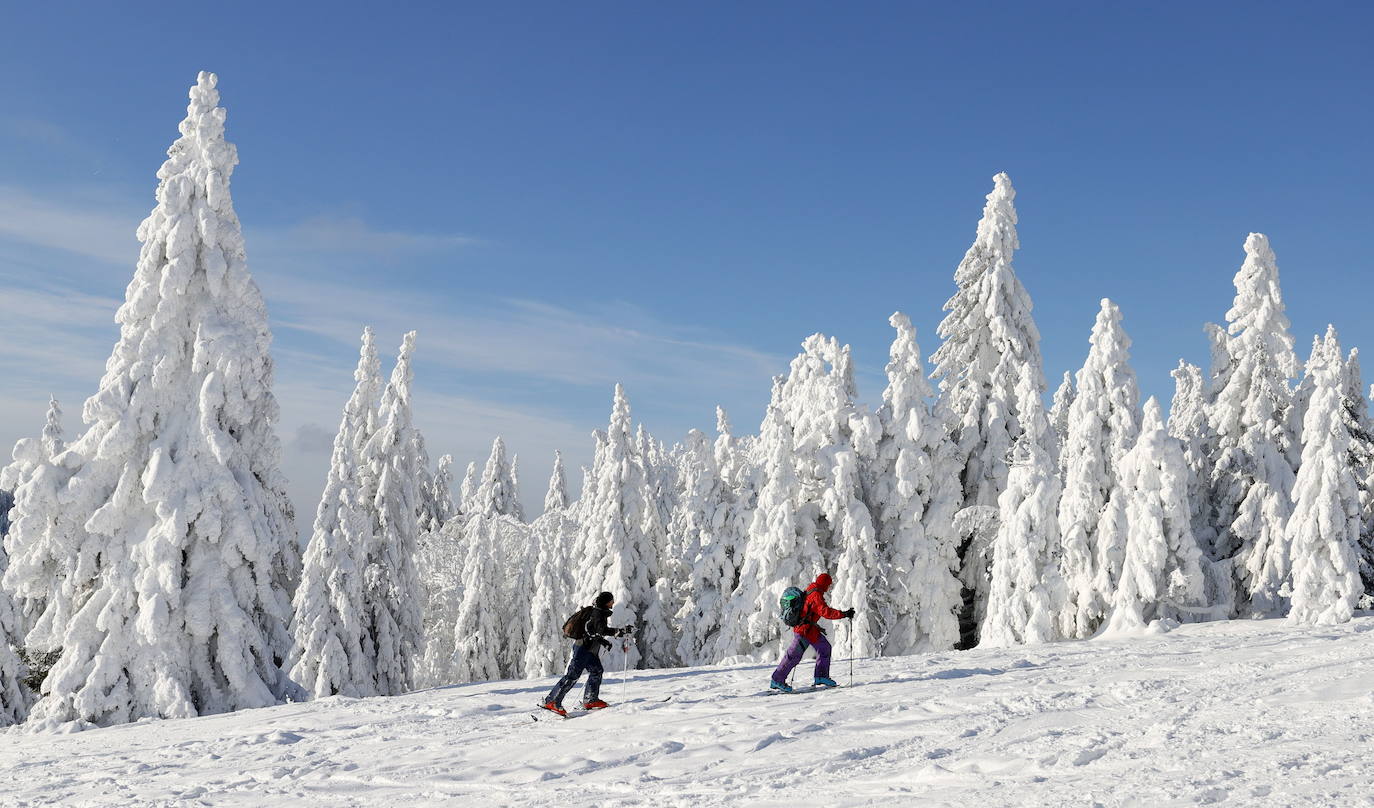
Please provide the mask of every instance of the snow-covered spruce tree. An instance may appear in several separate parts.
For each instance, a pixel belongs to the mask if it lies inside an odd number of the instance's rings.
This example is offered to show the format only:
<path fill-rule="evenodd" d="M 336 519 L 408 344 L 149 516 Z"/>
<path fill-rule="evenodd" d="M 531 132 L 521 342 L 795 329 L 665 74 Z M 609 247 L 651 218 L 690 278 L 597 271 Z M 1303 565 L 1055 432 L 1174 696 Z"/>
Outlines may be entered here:
<path fill-rule="evenodd" d="M 533 590 L 530 600 L 530 631 L 526 642 L 522 667 L 525 678 L 539 678 L 556 674 L 564 664 L 566 649 L 562 629 L 563 622 L 574 609 L 571 596 L 570 551 L 576 539 L 577 526 L 568 513 L 569 502 L 562 453 L 556 452 L 542 515 L 531 524 L 532 543 L 538 548 L 534 565 Z"/>
<path fill-rule="evenodd" d="M 1218 363 L 1213 372 L 1208 420 L 1216 436 L 1210 501 L 1216 509 L 1217 531 L 1214 559 L 1230 561 L 1235 589 L 1235 617 L 1279 616 L 1288 608 L 1281 592 L 1287 572 L 1284 532 L 1291 506 L 1298 441 L 1291 431 L 1288 411 L 1291 404 L 1290 380 L 1297 375 L 1298 365 L 1280 292 L 1278 268 L 1266 237 L 1252 232 L 1245 242 L 1246 259 L 1235 278 L 1236 294 L 1233 306 L 1228 312 L 1225 338 L 1216 337 Z"/>
<path fill-rule="evenodd" d="M 465 524 L 460 518 L 449 519 L 439 530 L 421 534 L 418 555 L 418 575 L 423 596 L 422 627 L 424 650 L 415 672 L 415 686 L 421 688 L 432 687 L 456 682 L 454 651 L 454 630 L 463 596 L 464 566 L 469 550 L 464 536 Z"/>
<path fill-rule="evenodd" d="M 375 653 L 376 694 L 395 695 L 413 689 L 415 664 L 423 651 L 423 628 L 416 558 L 418 534 L 417 483 L 424 472 L 415 453 L 411 410 L 412 360 L 416 335 L 413 331 L 405 334 L 395 367 L 380 401 L 378 428 L 362 449 L 361 460 L 367 478 L 377 481 L 370 508 L 372 544 L 366 549 L 364 575 L 365 600 L 364 617 L 372 634 Z"/>
<path fill-rule="evenodd" d="M 1110 499 L 1110 507 L 1123 509 L 1127 526 L 1123 567 L 1118 584 L 1113 592 L 1107 630 L 1113 632 L 1140 630 L 1155 619 L 1194 620 L 1205 599 L 1201 550 L 1192 534 L 1188 492 L 1189 473 L 1181 444 L 1167 434 L 1158 402 L 1152 397 L 1145 405 L 1144 419 L 1136 445 L 1119 461 L 1117 486 Z"/>
<path fill-rule="evenodd" d="M 1048 447 L 1053 439 L 1040 399 L 1041 392 L 1032 366 L 1026 364 L 1018 388 L 1018 407 L 1026 430 L 1017 440 L 1007 487 L 999 499 L 999 527 L 994 542 L 992 571 L 986 619 L 980 633 L 980 646 L 997 647 L 1057 640 L 1054 594 L 1059 588 L 1056 554 L 1059 534 L 1056 515 L 1061 485 Z"/>
<path fill-rule="evenodd" d="M 855 608 L 860 616 L 845 627 L 853 634 L 854 653 L 875 656 L 881 649 L 882 596 L 889 589 L 878 549 L 873 521 L 864 500 L 864 481 L 860 469 L 871 467 L 881 429 L 876 416 L 855 403 L 856 393 L 850 347 L 816 333 L 803 342 L 803 352 L 794 359 L 781 390 L 780 408 L 793 433 L 798 493 L 796 517 L 803 532 L 811 534 L 822 555 L 823 569 L 830 571 L 836 582 L 832 597 Z"/>
<path fill-rule="evenodd" d="M 371 503 L 363 501 L 359 483 L 359 435 L 372 425 L 379 362 L 371 328 L 364 331 L 353 391 L 345 406 L 331 454 L 331 463 L 307 548 L 301 581 L 294 598 L 292 677 L 317 698 L 339 694 L 352 697 L 377 696 L 374 641 L 366 615 L 364 575 L 369 547 L 373 546 Z"/>
<path fill-rule="evenodd" d="M 1352 348 L 1345 364 L 1345 380 L 1342 415 L 1351 439 L 1350 450 L 1350 464 L 1356 476 L 1362 518 L 1359 546 L 1359 561 L 1363 590 L 1368 602 L 1374 601 L 1374 427 L 1368 415 L 1368 401 L 1365 397 L 1359 360 L 1358 349 Z"/>
<path fill-rule="evenodd" d="M 33 699 L 28 687 L 23 683 L 28 672 L 22 661 L 18 650 L 22 639 L 17 612 L 9 592 L 0 588 L 0 727 L 20 723 L 27 717 L 29 707 Z M 0 545 L 0 576 L 7 567 L 7 555 Z"/>
<path fill-rule="evenodd" d="M 914 327 L 907 316 L 897 312 L 888 320 L 897 332 L 886 369 L 888 381 L 879 415 L 882 430 L 868 500 L 877 523 L 879 547 L 888 572 L 882 617 L 885 655 L 900 655 L 950 649 L 959 641 L 958 613 L 962 607 L 961 589 L 956 573 L 958 562 L 952 518 L 962 503 L 949 428 L 929 403 L 934 395 L 927 379 Z"/>
<path fill-rule="evenodd" d="M 51 540 L 55 521 L 63 517 L 62 508 L 56 501 L 57 493 L 71 474 L 57 465 L 57 458 L 66 448 L 61 425 L 61 409 L 56 399 L 51 397 L 44 427 L 38 439 L 22 438 L 13 449 L 12 462 L 0 470 L 0 511 L 0 534 L 17 558 L 16 570 L 3 585 L 13 597 L 15 612 L 11 628 L 18 646 L 28 645 L 24 638 L 39 620 L 65 576 L 65 566 L 58 560 L 66 553 L 64 548 L 54 546 Z M 30 518 L 21 529 L 13 523 L 24 512 L 41 515 L 41 519 Z M 23 510 L 14 507 L 22 489 L 27 500 Z M 44 637 L 51 633 L 46 629 L 39 634 Z M 34 487 L 27 484 L 39 477 Z M 68 612 L 62 611 L 63 622 Z"/>
<path fill-rule="evenodd" d="M 785 588 L 793 585 L 804 587 L 823 569 L 821 553 L 814 530 L 808 530 L 797 514 L 800 493 L 792 431 L 781 409 L 783 378 L 774 379 L 773 399 L 761 428 L 757 449 L 762 457 L 761 486 L 757 506 L 753 511 L 750 530 L 736 590 L 729 604 L 729 617 L 722 627 L 717 644 L 716 661 L 726 660 L 741 655 L 757 659 L 774 658 L 779 652 L 779 641 L 786 629 L 776 617 L 778 599 Z"/>
<path fill-rule="evenodd" d="M 503 516 L 479 514 L 473 516 L 468 526 L 468 552 L 463 567 L 463 596 L 454 627 L 454 676 L 456 682 L 486 681 L 501 678 L 500 656 L 504 631 L 499 621 L 501 612 L 496 567 L 491 557 L 491 549 L 495 538 L 492 534 L 495 525 Z"/>
<path fill-rule="evenodd" d="M 1168 435 L 1180 442 L 1188 472 L 1187 489 L 1192 533 L 1202 553 L 1201 564 L 1205 580 L 1205 593 L 1203 601 L 1212 618 L 1225 619 L 1233 613 L 1235 594 L 1229 560 L 1216 561 L 1215 553 L 1217 535 L 1216 528 L 1215 508 L 1211 500 L 1211 484 L 1216 437 L 1207 418 L 1209 391 L 1206 380 L 1200 368 L 1180 360 L 1178 367 L 1171 372 L 1176 384 L 1168 421 Z"/>
<path fill-rule="evenodd" d="M 671 619 L 680 610 L 682 602 L 680 589 L 688 574 L 682 548 L 673 545 L 669 531 L 676 500 L 673 489 L 676 475 L 668 462 L 663 446 L 640 423 L 635 435 L 636 457 L 642 468 L 645 496 L 642 530 L 646 542 L 655 549 L 655 566 L 658 571 L 653 587 L 654 597 L 644 615 L 645 631 L 640 650 L 646 667 L 672 667 L 678 663 L 677 648 L 678 638 Z"/>
<path fill-rule="evenodd" d="M 511 464 L 507 461 L 504 440 L 499 436 L 494 439 L 491 451 L 472 499 L 472 510 L 467 516 L 480 514 L 485 516 L 508 515 L 523 521 L 524 517 L 523 508 L 520 503 Z"/>
<path fill-rule="evenodd" d="M 931 359 L 942 396 L 955 418 L 956 444 L 962 467 L 964 505 L 995 505 L 1006 484 L 1008 454 L 1023 429 L 1017 387 L 1025 365 L 1038 392 L 1045 389 L 1038 332 L 1031 315 L 1032 301 L 1012 269 L 1013 253 L 1019 246 L 1016 230 L 1015 192 L 1006 173 L 998 173 L 978 226 L 976 239 L 955 272 L 956 292 L 943 306 L 948 313 L 936 332 L 944 341 Z"/>
<path fill-rule="evenodd" d="M 1061 384 L 1053 395 L 1052 404 L 1048 417 L 1056 439 L 1056 457 L 1059 457 L 1067 440 L 1069 412 L 1077 393 L 1071 372 L 1065 371 L 1062 378 Z M 1063 470 L 1061 465 L 1061 475 Z"/>
<path fill-rule="evenodd" d="M 1136 442 L 1140 423 L 1138 386 L 1129 362 L 1130 340 L 1121 326 L 1121 314 L 1115 303 L 1103 298 L 1090 339 L 1090 349 L 1083 368 L 1077 374 L 1075 399 L 1069 409 L 1067 435 L 1060 460 L 1064 469 L 1063 491 L 1058 508 L 1060 577 L 1065 587 L 1059 618 L 1058 634 L 1066 638 L 1086 638 L 1095 633 L 1107 613 L 1123 560 L 1125 533 L 1120 529 L 1124 508 L 1108 508 L 1117 479 L 1117 465 Z"/>
<path fill-rule="evenodd" d="M 242 237 L 228 189 L 237 151 L 226 140 L 214 74 L 202 73 L 191 92 L 187 118 L 158 175 L 157 206 L 139 228 L 142 253 L 117 318 L 122 330 L 97 394 L 86 402 L 83 417 L 89 428 L 71 450 L 85 461 L 64 492 L 67 506 L 83 516 L 86 535 L 61 537 L 80 559 L 74 578 L 92 582 L 85 601 L 64 628 L 61 656 L 44 682 L 44 696 L 32 713 L 38 720 L 115 724 L 143 717 L 180 717 L 262 706 L 302 695 L 283 670 L 290 650 L 291 595 L 301 569 L 291 511 L 278 465 L 277 405 L 271 391 L 270 337 L 263 300 L 246 267 Z"/>
<path fill-rule="evenodd" d="M 673 546 L 681 546 L 688 569 L 677 619 L 680 630 L 678 656 L 685 665 L 704 665 L 713 662 L 716 640 L 726 616 L 726 607 L 734 585 L 738 548 L 730 543 L 732 537 L 725 531 L 728 513 L 713 444 L 703 433 L 694 429 L 688 433 L 683 451 L 679 476 L 682 486 L 678 506 L 670 526 Z"/>
<path fill-rule="evenodd" d="M 459 512 L 465 517 L 472 514 L 476 508 L 475 499 L 481 480 L 476 462 L 472 461 L 468 464 L 460 490 Z"/>
<path fill-rule="evenodd" d="M 457 511 L 452 494 L 453 487 L 452 456 L 445 453 L 439 460 L 435 474 L 428 482 L 427 502 L 429 506 L 429 510 L 421 510 L 419 528 L 422 534 L 437 532 L 449 520 L 455 516 Z"/>
<path fill-rule="evenodd" d="M 1329 326 L 1324 339 L 1315 347 L 1306 372 L 1313 382 L 1312 392 L 1303 426 L 1301 463 L 1293 492 L 1294 508 L 1286 526 L 1286 546 L 1291 549 L 1291 610 L 1288 618 L 1292 623 L 1325 625 L 1348 622 L 1363 591 L 1358 570 L 1358 551 L 1361 528 L 1361 517 L 1358 486 L 1350 460 L 1351 437 L 1342 414 L 1346 373 L 1335 329 Z M 1284 560 L 1265 563 L 1265 568 L 1279 569 Z"/>
<path fill-rule="evenodd" d="M 598 456 L 594 461 L 593 476 L 583 493 L 580 517 L 583 540 L 577 560 L 577 603 L 591 603 L 598 591 L 610 591 L 616 596 L 618 621 L 634 620 L 636 625 L 636 646 L 632 647 L 627 664 L 639 668 L 644 655 L 640 651 L 647 636 L 654 636 L 647 624 L 652 613 L 658 610 L 654 585 L 658 578 L 657 550 L 644 533 L 644 510 L 648 505 L 648 492 L 632 431 L 630 408 L 622 386 L 617 383 L 610 422 L 603 441 L 598 441 Z"/>

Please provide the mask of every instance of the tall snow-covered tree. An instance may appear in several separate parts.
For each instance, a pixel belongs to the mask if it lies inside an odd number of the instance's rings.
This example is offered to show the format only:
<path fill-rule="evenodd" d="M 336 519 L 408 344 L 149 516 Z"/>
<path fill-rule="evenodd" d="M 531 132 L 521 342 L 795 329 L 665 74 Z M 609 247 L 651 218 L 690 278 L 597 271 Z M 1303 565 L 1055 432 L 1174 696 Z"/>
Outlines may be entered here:
<path fill-rule="evenodd" d="M 22 640 L 17 611 L 8 590 L 0 589 L 0 727 L 23 722 L 27 716 L 32 696 L 24 682 L 27 672 L 18 651 Z M 4 548 L 0 544 L 0 576 L 5 572 L 8 560 Z"/>
<path fill-rule="evenodd" d="M 524 511 L 520 503 L 512 466 L 507 460 L 504 440 L 499 436 L 493 440 L 492 448 L 473 498 L 473 510 L 469 515 L 481 514 L 487 516 L 508 515 L 520 520 L 524 521 Z"/>
<path fill-rule="evenodd" d="M 1067 440 L 1069 415 L 1071 406 L 1077 394 L 1071 372 L 1065 371 L 1060 385 L 1056 390 L 1052 399 L 1052 406 L 1048 415 L 1050 423 L 1056 439 L 1056 458 L 1060 455 Z"/>
<path fill-rule="evenodd" d="M 294 599 L 292 677 L 317 698 L 338 694 L 351 697 L 376 696 L 375 645 L 366 617 L 364 576 L 368 551 L 374 541 L 369 503 L 363 501 L 359 481 L 359 435 L 372 425 L 379 362 L 371 328 L 364 331 L 353 391 L 345 406 L 332 451 L 330 468 L 305 555 L 304 571 Z"/>
<path fill-rule="evenodd" d="M 1032 365 L 1026 364 L 1022 369 L 1018 392 L 1018 407 L 1026 430 L 1017 440 L 1007 487 L 999 499 L 999 524 L 994 544 L 990 591 L 985 622 L 980 632 L 980 646 L 997 647 L 1057 640 L 1054 599 L 1060 587 L 1056 558 L 1059 529 L 1056 515 L 1061 486 L 1049 447 L 1053 438 L 1040 400 L 1041 392 Z"/>
<path fill-rule="evenodd" d="M 1361 531 L 1359 492 L 1355 473 L 1350 463 L 1351 437 L 1342 413 L 1347 375 L 1335 329 L 1329 327 L 1324 338 L 1316 341 L 1306 372 L 1313 385 L 1303 426 L 1301 463 L 1293 491 L 1294 509 L 1286 525 L 1285 542 L 1291 553 L 1291 623 L 1326 625 L 1348 622 L 1362 593 L 1358 550 Z"/>
<path fill-rule="evenodd" d="M 719 661 L 742 655 L 762 659 L 776 656 L 785 627 L 776 617 L 778 599 L 787 586 L 805 586 L 823 569 L 821 551 L 814 532 L 799 517 L 800 484 L 796 470 L 798 456 L 795 451 L 791 428 L 781 408 L 783 378 L 776 377 L 771 402 L 761 429 L 757 448 L 762 458 L 761 485 L 757 506 L 752 512 L 748 543 L 745 549 L 736 591 L 730 602 L 730 618 L 725 621 L 718 639 L 715 657 Z"/>
<path fill-rule="evenodd" d="M 1188 473 L 1187 488 L 1192 533 L 1203 554 L 1201 562 L 1205 581 L 1205 595 L 1203 600 L 1214 617 L 1225 619 L 1231 615 L 1234 607 L 1234 583 L 1229 560 L 1218 560 L 1216 544 L 1217 536 L 1214 506 L 1211 501 L 1211 483 L 1216 444 L 1216 436 L 1208 419 L 1210 391 L 1207 382 L 1200 367 L 1181 361 L 1171 374 L 1175 380 L 1175 393 L 1171 403 L 1167 427 L 1170 436 L 1180 443 Z"/>
<path fill-rule="evenodd" d="M 1115 303 L 1103 298 L 1090 339 L 1090 349 L 1083 368 L 1077 373 L 1076 395 L 1069 409 L 1067 435 L 1061 456 L 1064 478 L 1058 513 L 1060 540 L 1060 577 L 1065 587 L 1058 631 L 1065 638 L 1085 638 L 1095 633 L 1105 616 L 1120 572 L 1125 535 L 1121 528 L 1122 507 L 1108 508 L 1117 480 L 1117 465 L 1136 442 L 1140 423 L 1138 386 L 1129 362 L 1130 340 L 1121 326 L 1121 314 Z"/>
<path fill-rule="evenodd" d="M 472 514 L 476 508 L 476 497 L 481 480 L 476 462 L 472 461 L 468 464 L 460 490 L 459 510 L 462 515 L 467 516 Z"/>
<path fill-rule="evenodd" d="M 888 588 L 872 518 L 864 501 L 865 483 L 860 470 L 872 465 L 881 428 L 876 416 L 857 404 L 851 350 L 834 339 L 815 334 L 803 341 L 803 351 L 792 362 L 782 387 L 779 406 L 793 432 L 797 486 L 796 515 L 802 531 L 813 535 L 825 568 L 834 576 L 833 597 L 856 608 L 859 616 L 846 627 L 853 632 L 854 653 L 867 655 L 880 653 L 881 596 Z"/>
<path fill-rule="evenodd" d="M 1017 390 L 1025 366 L 1038 392 L 1046 390 L 1038 334 L 1031 315 L 1032 301 L 1013 270 L 1013 253 L 1019 246 L 1016 228 L 1015 193 L 1008 175 L 1000 173 L 994 177 L 995 188 L 988 196 L 975 240 L 955 272 L 956 292 L 943 306 L 948 313 L 936 332 L 944 341 L 931 359 L 942 397 L 955 418 L 955 434 L 965 506 L 996 504 L 1007 483 L 1007 457 L 1024 427 Z"/>
<path fill-rule="evenodd" d="M 565 471 L 561 453 L 555 452 L 554 465 L 544 503 L 544 512 L 531 524 L 532 542 L 538 549 L 533 572 L 533 591 L 530 601 L 530 629 L 525 648 L 522 667 L 525 678 L 538 678 L 552 675 L 560 670 L 565 662 L 566 646 L 562 631 L 563 622 L 576 606 L 572 601 L 571 552 L 576 541 L 577 525 L 570 515 Z"/>
<path fill-rule="evenodd" d="M 896 313 L 888 320 L 897 332 L 886 369 L 888 382 L 879 415 L 882 431 L 868 499 L 877 524 L 879 548 L 888 571 L 881 621 L 884 654 L 897 655 L 952 649 L 959 640 L 958 614 L 962 607 L 961 588 L 956 576 L 958 561 L 953 518 L 961 503 L 953 450 L 943 409 L 931 409 L 932 390 L 928 382 L 914 328 L 906 314 Z"/>
<path fill-rule="evenodd" d="M 82 515 L 80 534 L 61 537 L 79 558 L 71 580 L 90 585 L 62 635 L 60 657 L 45 680 L 45 694 L 32 713 L 39 720 L 115 724 L 143 717 L 181 717 L 273 704 L 301 694 L 283 670 L 291 647 L 291 597 L 300 569 L 292 514 L 279 466 L 278 409 L 272 390 L 271 334 L 261 294 L 246 268 L 243 240 L 228 190 L 237 150 L 224 139 L 225 111 L 219 107 L 215 75 L 202 72 L 190 93 L 189 111 L 158 175 L 157 205 L 139 228 L 142 255 L 116 319 L 122 329 L 98 391 L 84 406 L 85 433 L 71 450 L 85 462 L 63 492 L 67 507 Z"/>
<path fill-rule="evenodd" d="M 454 517 L 437 530 L 421 534 L 418 555 L 418 575 L 423 598 L 422 627 L 424 650 L 415 672 L 415 686 L 423 688 L 448 684 L 458 681 L 455 670 L 454 629 L 464 594 L 465 564 L 470 551 L 465 534 L 466 522 Z"/>
<path fill-rule="evenodd" d="M 1116 488 L 1108 506 L 1123 511 L 1127 528 L 1121 577 L 1112 595 L 1108 631 L 1137 631 L 1156 619 L 1193 620 L 1205 599 L 1201 550 L 1192 533 L 1188 493 L 1189 473 L 1181 444 L 1166 433 L 1159 404 L 1153 397 L 1146 402 L 1143 422 L 1136 444 L 1119 462 Z"/>
<path fill-rule="evenodd" d="M 494 527 L 504 516 L 478 514 L 472 517 L 467 530 L 469 541 L 463 569 L 463 596 L 454 627 L 454 681 L 462 682 L 494 680 L 501 677 L 500 656 L 504 633 L 499 621 L 500 607 L 496 567 L 491 557 Z"/>
<path fill-rule="evenodd" d="M 1246 260 L 1235 277 L 1236 297 L 1227 315 L 1228 324 L 1224 338 L 1214 327 L 1218 363 L 1213 372 L 1208 420 L 1216 438 L 1210 501 L 1214 507 L 1217 532 L 1214 558 L 1230 561 L 1235 589 L 1235 617 L 1258 617 L 1282 614 L 1288 606 L 1281 592 L 1287 576 L 1285 527 L 1291 508 L 1298 441 L 1292 433 L 1288 412 L 1291 405 L 1290 380 L 1297 375 L 1298 365 L 1280 292 L 1278 268 L 1266 236 L 1252 232 L 1245 242 Z"/>
<path fill-rule="evenodd" d="M 685 665 L 702 665 L 714 662 L 715 644 L 726 615 L 726 608 L 734 586 L 738 548 L 731 543 L 732 536 L 725 530 L 729 511 L 715 457 L 715 447 L 708 437 L 697 430 L 690 430 L 686 439 L 678 477 L 682 485 L 677 508 L 671 523 L 672 545 L 683 548 L 683 558 L 688 568 L 677 618 L 680 631 L 677 655 Z"/>
<path fill-rule="evenodd" d="M 65 556 L 65 548 L 53 542 L 53 537 L 65 533 L 54 523 L 64 517 L 63 507 L 57 500 L 58 492 L 71 474 L 57 464 L 57 459 L 66 449 L 61 426 L 61 410 L 56 398 L 51 398 L 45 424 L 38 439 L 22 438 L 13 449 L 12 462 L 0 470 L 0 534 L 16 556 L 14 571 L 3 585 L 13 595 L 14 621 L 10 628 L 18 645 L 29 645 L 25 637 L 46 611 L 51 598 L 60 597 L 61 582 L 66 576 L 65 565 L 59 560 Z M 69 612 L 65 610 L 48 614 L 46 622 L 50 627 L 56 620 L 60 631 Z M 10 521 L 25 512 L 32 515 L 21 528 Z M 40 643 L 53 631 L 46 627 L 33 642 Z M 24 509 L 15 509 L 16 499 L 22 495 L 27 499 Z M 47 652 L 56 646 L 49 642 Z"/>
<path fill-rule="evenodd" d="M 590 603 L 599 591 L 610 591 L 616 596 L 619 620 L 635 620 L 637 644 L 631 650 L 627 664 L 638 668 L 645 636 L 661 629 L 646 625 L 658 610 L 655 583 L 658 579 L 657 550 L 644 533 L 644 510 L 648 505 L 648 491 L 631 426 L 630 406 L 622 386 L 617 383 L 609 426 L 603 441 L 598 441 L 598 457 L 594 460 L 593 476 L 583 494 L 580 518 L 583 537 L 578 565 L 577 602 Z"/>
<path fill-rule="evenodd" d="M 1359 496 L 1361 519 L 1361 531 L 1358 550 L 1361 581 L 1366 599 L 1361 608 L 1369 608 L 1369 604 L 1374 603 L 1374 424 L 1370 420 L 1361 371 L 1358 349 L 1352 348 L 1345 363 L 1342 417 L 1351 439 L 1349 455 L 1350 464 L 1355 475 Z"/>
<path fill-rule="evenodd" d="M 415 448 L 411 410 L 412 360 L 416 335 L 413 331 L 405 334 L 394 370 L 381 398 L 378 428 L 362 448 L 361 461 L 368 479 L 377 481 L 369 509 L 371 542 L 365 554 L 364 585 L 366 593 L 364 615 L 372 633 L 375 652 L 376 692 L 381 695 L 397 695 L 413 688 L 415 663 L 423 652 L 423 626 L 416 559 L 418 536 L 417 484 L 423 473 Z"/>

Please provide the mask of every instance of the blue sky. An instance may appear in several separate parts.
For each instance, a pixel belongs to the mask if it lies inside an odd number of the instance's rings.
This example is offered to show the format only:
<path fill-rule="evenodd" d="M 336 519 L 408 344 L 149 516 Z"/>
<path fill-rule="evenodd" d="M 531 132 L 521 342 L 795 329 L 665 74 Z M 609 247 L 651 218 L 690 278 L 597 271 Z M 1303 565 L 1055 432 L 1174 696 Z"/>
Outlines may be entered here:
<path fill-rule="evenodd" d="M 62 396 L 73 432 L 116 333 L 111 321 L 138 254 L 133 229 L 151 205 L 156 173 L 198 70 L 215 70 L 241 160 L 232 185 L 253 268 L 273 313 L 288 470 L 299 506 L 312 512 L 362 325 L 373 324 L 388 347 L 418 328 L 418 419 L 434 453 L 474 460 L 498 431 L 521 453 L 527 499 L 537 507 L 553 447 L 585 463 L 591 429 L 605 422 L 613 382 L 625 382 L 637 417 L 665 439 L 713 426 L 715 403 L 729 407 L 739 432 L 757 429 L 770 384 L 809 333 L 822 330 L 854 345 L 864 399 L 877 401 L 894 308 L 911 315 L 926 353 L 995 172 L 1007 170 L 1016 185 L 1022 247 L 1015 267 L 1034 298 L 1050 382 L 1081 363 L 1100 297 L 1121 305 L 1143 389 L 1167 400 L 1177 359 L 1207 362 L 1202 323 L 1224 317 L 1247 232 L 1267 232 L 1275 249 L 1300 355 L 1330 321 L 1348 346 L 1374 346 L 1369 307 L 1374 65 L 1374 8 L 1365 3 L 965 3 L 425 4 L 300 3 L 179 6 L 134 2 L 12 4 L 0 40 L 0 272 L 6 288 L 0 360 L 0 442 L 37 431 L 48 391 Z"/>

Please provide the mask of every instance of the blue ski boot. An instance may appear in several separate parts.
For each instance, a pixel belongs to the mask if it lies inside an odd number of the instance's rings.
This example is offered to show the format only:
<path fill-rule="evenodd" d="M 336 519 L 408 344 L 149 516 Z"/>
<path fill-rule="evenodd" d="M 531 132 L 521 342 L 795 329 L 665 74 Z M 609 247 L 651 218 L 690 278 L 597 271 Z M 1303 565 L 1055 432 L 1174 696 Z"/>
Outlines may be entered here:
<path fill-rule="evenodd" d="M 779 682 L 770 680 L 770 690 L 776 690 L 785 693 L 792 693 L 794 692 L 793 688 L 784 682 Z"/>
<path fill-rule="evenodd" d="M 828 677 L 816 677 L 813 684 L 817 687 L 838 687 L 837 683 L 832 679 Z"/>

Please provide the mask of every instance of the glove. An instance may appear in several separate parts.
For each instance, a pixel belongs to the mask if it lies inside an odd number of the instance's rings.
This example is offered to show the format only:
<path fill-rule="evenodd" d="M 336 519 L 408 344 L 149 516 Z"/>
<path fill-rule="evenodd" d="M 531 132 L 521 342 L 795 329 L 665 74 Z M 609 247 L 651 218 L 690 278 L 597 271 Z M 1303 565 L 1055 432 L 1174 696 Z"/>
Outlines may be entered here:
<path fill-rule="evenodd" d="M 633 634 L 634 629 L 633 626 L 625 626 L 616 630 L 616 636 L 623 637 L 627 637 Z"/>
<path fill-rule="evenodd" d="M 597 639 L 603 648 L 610 650 L 613 646 L 609 641 L 603 637 Z"/>
<path fill-rule="evenodd" d="M 851 607 L 843 612 L 845 619 L 850 619 L 854 618 L 855 614 L 855 609 Z"/>

